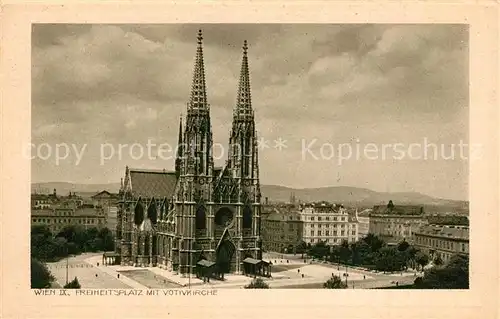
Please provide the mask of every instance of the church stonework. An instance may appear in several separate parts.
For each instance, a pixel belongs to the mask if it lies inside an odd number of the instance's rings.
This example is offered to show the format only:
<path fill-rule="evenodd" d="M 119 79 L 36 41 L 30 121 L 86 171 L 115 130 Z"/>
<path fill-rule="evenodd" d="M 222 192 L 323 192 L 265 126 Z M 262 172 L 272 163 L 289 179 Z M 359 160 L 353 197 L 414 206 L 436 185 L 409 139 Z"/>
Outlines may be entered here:
<path fill-rule="evenodd" d="M 202 36 L 199 30 L 193 79 L 184 127 L 181 119 L 180 123 L 175 171 L 132 169 L 127 167 L 120 191 L 121 198 L 118 213 L 116 249 L 122 265 L 146 266 L 158 266 L 181 274 L 192 273 L 197 262 L 204 259 L 214 262 L 221 273 L 241 273 L 243 269 L 243 260 L 248 257 L 262 259 L 260 230 L 261 198 L 259 176 L 257 137 L 251 97 L 247 41 L 243 46 L 243 55 L 236 104 L 233 111 L 232 127 L 229 137 L 228 158 L 224 167 L 214 167 L 212 151 L 212 131 L 205 79 Z"/>

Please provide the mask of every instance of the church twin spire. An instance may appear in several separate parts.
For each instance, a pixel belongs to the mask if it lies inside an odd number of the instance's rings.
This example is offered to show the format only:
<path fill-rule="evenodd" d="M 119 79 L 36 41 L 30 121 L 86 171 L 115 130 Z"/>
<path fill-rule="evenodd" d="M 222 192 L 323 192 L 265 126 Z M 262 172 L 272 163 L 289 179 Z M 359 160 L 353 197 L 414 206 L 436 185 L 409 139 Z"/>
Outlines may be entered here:
<path fill-rule="evenodd" d="M 212 136 L 209 111 L 210 107 L 208 103 L 204 65 L 203 46 L 203 37 L 200 29 L 197 38 L 197 47 L 190 98 L 187 107 L 186 125 L 182 128 L 182 118 L 179 128 L 179 143 L 176 162 L 176 171 L 178 176 L 189 174 L 210 176 L 213 168 L 212 147 Z M 236 103 L 233 112 L 233 127 L 230 136 L 230 145 L 228 162 L 229 166 L 241 172 L 236 176 L 258 176 L 253 173 L 253 166 L 257 164 L 257 151 L 254 147 L 256 136 L 254 121 L 254 113 L 252 108 L 248 54 L 248 42 L 244 40 L 241 67 Z M 239 141 L 233 138 L 236 132 L 244 132 L 248 139 Z M 242 147 L 241 154 L 234 153 L 236 149 L 234 143 Z"/>
<path fill-rule="evenodd" d="M 208 110 L 209 106 L 208 101 L 204 66 L 203 47 L 203 40 L 202 31 L 199 29 L 197 39 L 197 48 L 192 85 L 190 99 L 188 105 L 188 112 L 191 110 Z M 244 116 L 253 115 L 251 99 L 250 78 L 248 60 L 248 45 L 245 39 L 243 47 L 243 55 L 240 74 L 236 105 L 233 111 L 234 116 Z"/>
<path fill-rule="evenodd" d="M 197 49 L 194 69 L 190 100 L 188 104 L 188 112 L 192 110 L 201 110 L 199 109 L 207 110 L 209 107 L 207 99 L 206 86 L 204 65 L 203 50 L 203 39 L 202 32 L 203 31 L 199 30 L 197 40 Z"/>
<path fill-rule="evenodd" d="M 236 106 L 234 110 L 234 117 L 244 117 L 253 116 L 251 97 L 250 80 L 248 60 L 248 47 L 246 39 L 243 46 L 243 55 L 240 74 L 239 84 L 237 97 Z"/>

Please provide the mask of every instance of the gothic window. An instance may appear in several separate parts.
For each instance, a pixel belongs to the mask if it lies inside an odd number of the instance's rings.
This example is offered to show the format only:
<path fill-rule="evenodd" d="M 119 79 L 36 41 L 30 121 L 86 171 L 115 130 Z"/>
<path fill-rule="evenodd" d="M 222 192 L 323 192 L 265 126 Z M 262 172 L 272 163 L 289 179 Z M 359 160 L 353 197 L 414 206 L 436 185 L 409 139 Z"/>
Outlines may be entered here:
<path fill-rule="evenodd" d="M 250 208 L 251 207 L 246 206 L 243 211 L 243 228 L 251 228 L 252 226 L 252 212 Z"/>
<path fill-rule="evenodd" d="M 233 213 L 229 208 L 225 207 L 223 207 L 216 213 L 215 218 L 215 222 L 217 225 L 226 227 L 230 224 L 233 219 Z"/>
<path fill-rule="evenodd" d="M 138 202 L 135 208 L 134 213 L 134 222 L 136 225 L 140 225 L 144 219 L 144 209 L 141 202 Z"/>
<path fill-rule="evenodd" d="M 148 213 L 147 215 L 150 220 L 152 224 L 156 224 L 157 222 L 157 211 L 155 202 L 154 199 L 148 208 Z"/>
<path fill-rule="evenodd" d="M 200 206 L 197 210 L 196 215 L 196 229 L 206 229 L 206 217 L 205 208 L 204 206 Z"/>

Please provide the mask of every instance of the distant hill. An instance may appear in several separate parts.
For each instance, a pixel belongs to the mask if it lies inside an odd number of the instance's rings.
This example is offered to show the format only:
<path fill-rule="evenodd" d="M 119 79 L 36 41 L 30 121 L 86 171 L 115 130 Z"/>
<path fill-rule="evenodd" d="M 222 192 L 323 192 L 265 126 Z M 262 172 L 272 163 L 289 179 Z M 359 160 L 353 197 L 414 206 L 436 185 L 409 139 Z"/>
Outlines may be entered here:
<path fill-rule="evenodd" d="M 43 183 L 32 183 L 31 188 L 32 194 L 33 192 L 42 193 L 52 193 L 55 188 L 58 194 L 63 195 L 67 195 L 70 191 L 82 195 L 82 196 L 87 195 L 91 196 L 92 195 L 103 190 L 106 190 L 110 192 L 118 192 L 121 183 L 97 184 L 80 184 L 65 182 L 45 182 Z"/>
<path fill-rule="evenodd" d="M 263 198 L 268 197 L 270 201 L 279 201 L 286 202 L 290 200 L 290 196 L 293 192 L 296 199 L 307 202 L 324 200 L 336 203 L 341 203 L 347 206 L 355 206 L 361 209 L 370 208 L 376 205 L 380 205 L 387 204 L 390 199 L 397 205 L 423 205 L 426 211 L 445 212 L 451 211 L 468 213 L 469 205 L 468 201 L 461 201 L 435 198 L 430 196 L 415 192 L 397 192 L 393 193 L 379 192 L 363 188 L 349 187 L 340 186 L 336 187 L 308 188 L 302 189 L 296 189 L 282 186 L 268 185 L 262 185 L 261 188 Z"/>
<path fill-rule="evenodd" d="M 436 198 L 416 192 L 397 192 L 393 193 L 379 192 L 363 188 L 349 187 L 344 186 L 315 188 L 296 189 L 283 186 L 269 185 L 262 185 L 261 188 L 263 202 L 266 197 L 272 202 L 288 202 L 292 193 L 295 193 L 295 199 L 307 202 L 323 200 L 336 203 L 341 203 L 347 206 L 355 206 L 361 209 L 366 208 L 370 208 L 376 205 L 386 204 L 390 199 L 397 205 L 423 205 L 427 211 L 445 212 L 453 210 L 459 212 L 461 211 L 468 212 L 468 202 Z M 105 190 L 112 192 L 118 192 L 120 185 L 119 183 L 102 184 L 79 184 L 64 182 L 49 182 L 45 183 L 32 183 L 32 192 L 36 191 L 39 193 L 51 193 L 55 187 L 58 194 L 65 195 L 71 191 L 86 196 L 90 196 L 100 191 Z"/>

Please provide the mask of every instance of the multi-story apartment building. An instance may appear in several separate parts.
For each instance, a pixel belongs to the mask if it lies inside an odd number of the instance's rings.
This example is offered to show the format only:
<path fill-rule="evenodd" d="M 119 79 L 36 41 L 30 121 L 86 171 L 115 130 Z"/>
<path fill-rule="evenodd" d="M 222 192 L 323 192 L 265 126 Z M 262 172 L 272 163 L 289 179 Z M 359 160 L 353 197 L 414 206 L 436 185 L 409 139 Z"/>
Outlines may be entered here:
<path fill-rule="evenodd" d="M 414 246 L 428 253 L 433 258 L 439 256 L 446 264 L 454 254 L 469 254 L 469 226 L 441 225 L 425 225 L 414 233 Z"/>
<path fill-rule="evenodd" d="M 32 210 L 31 213 L 31 219 L 32 225 L 47 225 L 53 234 L 56 234 L 66 226 L 71 225 L 79 225 L 86 229 L 88 228 L 95 227 L 99 229 L 106 226 L 106 214 L 101 210 L 97 210 L 93 207 L 80 207 L 76 209 L 67 207 L 69 208 L 40 209 Z"/>
<path fill-rule="evenodd" d="M 92 203 L 95 207 L 103 210 L 106 216 L 106 227 L 110 229 L 114 236 L 116 233 L 117 221 L 118 203 L 119 198 L 118 194 L 114 194 L 104 190 L 96 194 L 91 197 Z"/>
<path fill-rule="evenodd" d="M 302 240 L 303 226 L 300 216 L 297 210 L 292 207 L 277 207 L 262 220 L 261 236 L 263 241 L 262 243 L 264 251 L 272 251 L 284 253 L 293 253 Z"/>
<path fill-rule="evenodd" d="M 59 201 L 59 199 L 56 192 L 56 188 L 52 194 L 41 194 L 35 193 L 31 195 L 31 205 L 32 209 L 47 209 L 51 207 L 51 206 Z"/>
<path fill-rule="evenodd" d="M 370 218 L 369 213 L 370 215 L 371 210 L 365 210 L 361 212 L 356 211 L 356 218 L 358 222 L 358 238 L 361 239 L 367 236 L 369 232 L 369 226 Z"/>
<path fill-rule="evenodd" d="M 58 196 L 55 189 L 53 194 L 32 194 L 31 199 L 31 219 L 32 225 L 47 225 L 52 233 L 56 234 L 66 226 L 71 225 L 79 225 L 86 229 L 92 227 L 101 228 L 107 226 L 107 214 L 102 208 L 91 203 L 84 203 L 84 199 L 71 192 L 66 196 Z"/>
<path fill-rule="evenodd" d="M 369 216 L 369 232 L 383 238 L 390 243 L 395 243 L 404 239 L 409 242 L 413 242 L 413 233 L 415 232 L 421 227 L 428 224 L 427 218 L 425 217 L 423 207 L 421 206 L 394 206 L 391 200 L 387 206 L 375 206 Z"/>
<path fill-rule="evenodd" d="M 347 209 L 340 205 L 323 202 L 321 203 L 309 204 L 301 205 L 300 218 L 303 223 L 303 240 L 307 243 L 314 244 L 320 242 L 324 242 L 328 245 L 340 245 L 345 239 L 349 242 L 354 242 L 358 240 L 358 222 L 356 218 L 348 213 Z"/>

